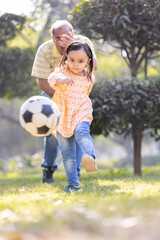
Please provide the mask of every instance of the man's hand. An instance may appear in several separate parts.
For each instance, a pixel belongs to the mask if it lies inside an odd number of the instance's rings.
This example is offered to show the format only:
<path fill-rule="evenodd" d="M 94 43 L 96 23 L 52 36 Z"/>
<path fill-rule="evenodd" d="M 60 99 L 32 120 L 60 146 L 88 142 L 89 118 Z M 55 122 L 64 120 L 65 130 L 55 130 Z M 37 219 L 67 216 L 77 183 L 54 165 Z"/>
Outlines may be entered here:
<path fill-rule="evenodd" d="M 63 34 L 61 37 L 60 42 L 59 40 L 59 45 L 64 48 L 67 49 L 67 48 L 74 40 L 71 32 L 68 34 Z"/>

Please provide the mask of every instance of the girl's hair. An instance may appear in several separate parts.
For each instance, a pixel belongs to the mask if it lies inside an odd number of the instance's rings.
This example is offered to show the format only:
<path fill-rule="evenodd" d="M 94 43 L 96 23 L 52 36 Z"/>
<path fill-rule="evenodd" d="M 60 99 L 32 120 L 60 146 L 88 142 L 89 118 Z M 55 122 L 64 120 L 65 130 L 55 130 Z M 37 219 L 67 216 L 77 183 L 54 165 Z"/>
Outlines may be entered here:
<path fill-rule="evenodd" d="M 91 79 L 93 68 L 93 56 L 92 51 L 88 44 L 86 43 L 88 42 L 80 41 L 76 41 L 72 43 L 68 46 L 68 47 L 63 55 L 63 56 L 59 65 L 61 67 L 65 66 L 66 64 L 67 57 L 69 52 L 72 51 L 81 50 L 79 49 L 84 49 L 84 50 L 89 58 L 89 63 L 87 71 L 87 77 L 90 81 Z"/>

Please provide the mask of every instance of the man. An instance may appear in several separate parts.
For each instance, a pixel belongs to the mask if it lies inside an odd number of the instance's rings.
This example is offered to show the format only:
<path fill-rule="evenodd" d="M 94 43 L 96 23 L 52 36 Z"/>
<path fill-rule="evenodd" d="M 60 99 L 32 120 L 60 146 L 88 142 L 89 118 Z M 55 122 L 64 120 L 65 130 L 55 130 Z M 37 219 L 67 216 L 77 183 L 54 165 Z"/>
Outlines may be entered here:
<path fill-rule="evenodd" d="M 90 46 L 93 52 L 94 60 L 94 69 L 97 70 L 97 62 L 93 46 L 90 40 L 84 36 L 78 35 L 74 35 L 73 27 L 68 21 L 62 20 L 54 22 L 51 28 L 51 35 L 52 39 L 43 43 L 39 48 L 35 57 L 32 72 L 32 76 L 36 77 L 39 88 L 44 92 L 44 96 L 52 98 L 54 94 L 54 90 L 50 87 L 47 81 L 49 74 L 55 70 L 58 66 L 61 58 L 67 47 L 74 41 L 79 40 L 83 40 L 87 42 Z M 47 183 L 52 184 L 54 183 L 53 174 L 57 168 L 56 157 L 57 159 L 58 146 L 57 139 L 51 134 L 45 137 L 44 142 L 44 160 L 41 165 L 43 169 L 42 183 Z M 78 178 L 80 182 L 80 172 L 81 168 L 80 168 L 82 153 L 77 143 L 76 146 L 76 150 L 77 170 Z"/>

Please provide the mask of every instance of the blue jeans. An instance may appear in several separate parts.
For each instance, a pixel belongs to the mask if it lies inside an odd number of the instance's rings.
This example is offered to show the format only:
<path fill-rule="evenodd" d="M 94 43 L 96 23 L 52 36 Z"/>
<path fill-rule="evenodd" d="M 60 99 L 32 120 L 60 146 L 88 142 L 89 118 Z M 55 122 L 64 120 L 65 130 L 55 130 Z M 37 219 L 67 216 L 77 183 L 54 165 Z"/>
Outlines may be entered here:
<path fill-rule="evenodd" d="M 43 167 L 52 167 L 54 171 L 57 169 L 57 165 L 56 160 L 58 153 L 58 142 L 54 135 L 50 134 L 44 138 L 44 160 L 41 165 Z M 81 175 L 80 170 L 81 172 L 81 168 L 80 166 L 82 158 L 82 152 L 78 144 L 76 142 L 76 154 L 77 170 L 77 174 L 80 175 Z M 45 93 L 43 93 L 43 96 L 50 98 L 50 96 Z"/>
<path fill-rule="evenodd" d="M 56 160 L 58 153 L 58 142 L 54 135 L 51 134 L 47 136 L 44 139 L 44 160 L 41 165 L 43 167 L 52 167 L 54 171 L 57 169 L 57 165 Z"/>
<path fill-rule="evenodd" d="M 82 155 L 87 154 L 95 158 L 95 152 L 92 139 L 90 134 L 89 123 L 90 122 L 80 122 L 76 127 L 74 133 L 75 134 L 68 138 L 63 137 L 60 133 L 57 132 L 57 136 L 58 142 L 61 152 L 63 158 L 63 162 L 67 177 L 68 185 L 79 185 L 79 183 L 77 177 L 77 171 L 76 152 L 76 146 L 75 141 L 78 143 L 82 151 Z"/>

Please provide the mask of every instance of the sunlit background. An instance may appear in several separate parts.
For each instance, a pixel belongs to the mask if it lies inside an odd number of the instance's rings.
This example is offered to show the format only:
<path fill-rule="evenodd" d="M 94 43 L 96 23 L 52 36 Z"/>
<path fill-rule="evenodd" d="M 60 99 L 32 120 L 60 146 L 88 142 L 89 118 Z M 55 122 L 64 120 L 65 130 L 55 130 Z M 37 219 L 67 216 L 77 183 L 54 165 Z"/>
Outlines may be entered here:
<path fill-rule="evenodd" d="M 19 14 L 23 14 L 27 15 L 31 10 L 32 8 L 32 2 L 29 0 L 23 0 L 25 1 L 20 0 L 16 0 L 12 1 L 8 0 L 0 0 L 0 11 L 3 13 L 10 13 Z"/>

